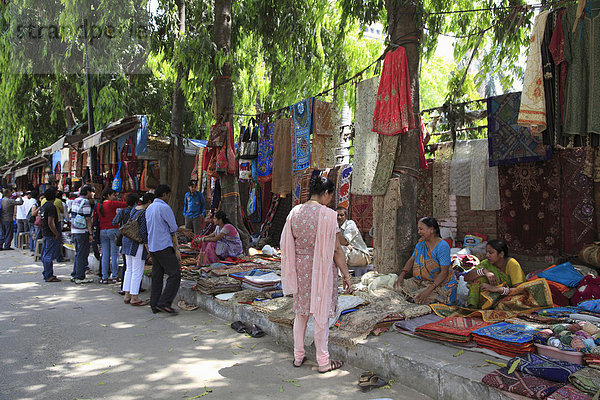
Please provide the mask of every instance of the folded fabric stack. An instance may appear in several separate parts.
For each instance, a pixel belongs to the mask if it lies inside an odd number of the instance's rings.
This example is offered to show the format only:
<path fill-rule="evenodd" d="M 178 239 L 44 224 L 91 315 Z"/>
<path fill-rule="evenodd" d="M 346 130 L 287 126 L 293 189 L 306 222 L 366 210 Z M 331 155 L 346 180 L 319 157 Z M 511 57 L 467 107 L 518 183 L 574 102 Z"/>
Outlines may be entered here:
<path fill-rule="evenodd" d="M 380 321 L 374 326 L 373 330 L 375 330 L 388 327 L 392 325 L 396 322 L 404 320 L 405 316 L 403 314 L 399 313 L 392 313 L 394 314 L 390 314 Z"/>
<path fill-rule="evenodd" d="M 568 384 L 559 389 L 546 398 L 549 400 L 592 400 L 592 396 L 590 396 L 582 392 L 575 387 Z"/>
<path fill-rule="evenodd" d="M 450 317 L 447 317 L 437 322 L 427 324 L 415 329 L 415 334 L 421 336 L 439 340 L 457 343 L 466 343 L 472 340 L 472 332 L 480 328 L 492 325 L 478 318 L 470 318 L 454 316 Z"/>
<path fill-rule="evenodd" d="M 544 329 L 534 336 L 534 343 L 537 343 L 557 348 L 561 350 L 576 352 L 582 352 L 594 353 L 594 349 L 599 347 L 597 342 L 600 342 L 600 330 L 594 325 L 589 322 L 583 321 L 578 323 L 568 324 L 558 324 L 552 325 L 550 329 Z"/>
<path fill-rule="evenodd" d="M 537 377 L 523 373 L 519 371 L 515 371 L 511 374 L 508 373 L 508 368 L 503 368 L 486 375 L 482 380 L 483 383 L 495 388 L 531 398 L 538 399 L 545 399 L 552 394 L 564 386 L 564 384 L 550 381 Z"/>
<path fill-rule="evenodd" d="M 600 355 L 592 354 L 584 354 L 583 358 L 587 366 L 593 368 L 600 370 Z"/>
<path fill-rule="evenodd" d="M 557 382 L 566 383 L 568 382 L 570 375 L 584 368 L 584 366 L 554 359 L 542 355 L 532 354 L 526 354 L 526 355 L 513 358 L 508 362 L 508 366 L 513 366 L 516 361 L 516 369 L 520 371 L 540 378 Z"/>
<path fill-rule="evenodd" d="M 215 276 L 224 276 L 233 274 L 237 273 L 246 272 L 254 270 L 258 265 L 254 263 L 244 263 L 246 264 L 232 265 L 223 265 L 222 267 L 211 269 L 210 273 Z"/>
<path fill-rule="evenodd" d="M 500 354 L 512 357 L 527 353 L 531 353 L 535 352 L 535 347 L 532 340 L 535 333 L 540 331 L 527 326 L 502 322 L 480 328 L 472 332 L 474 340 L 478 346 L 492 350 Z"/>
<path fill-rule="evenodd" d="M 270 273 L 258 275 L 251 275 L 245 276 L 242 282 L 242 288 L 256 290 L 262 292 L 277 290 L 281 290 L 281 277 L 275 273 L 271 272 Z"/>
<path fill-rule="evenodd" d="M 600 370 L 595 369 L 586 367 L 570 375 L 569 380 L 575 387 L 585 393 L 590 395 L 594 395 L 600 391 Z"/>
<path fill-rule="evenodd" d="M 194 290 L 204 294 L 213 295 L 224 293 L 229 293 L 239 291 L 241 290 L 241 284 L 239 281 L 229 277 L 220 277 L 218 278 L 199 278 L 196 280 L 197 282 L 193 289 Z"/>

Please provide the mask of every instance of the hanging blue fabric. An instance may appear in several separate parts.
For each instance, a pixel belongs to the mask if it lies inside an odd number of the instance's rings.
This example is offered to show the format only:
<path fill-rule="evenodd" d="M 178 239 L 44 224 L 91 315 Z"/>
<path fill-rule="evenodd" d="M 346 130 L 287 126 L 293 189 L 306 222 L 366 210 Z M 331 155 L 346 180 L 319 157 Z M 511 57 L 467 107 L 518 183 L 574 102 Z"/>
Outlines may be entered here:
<path fill-rule="evenodd" d="M 135 155 L 138 156 L 145 154 L 147 150 L 148 138 L 148 126 L 147 119 L 146 115 L 139 115 L 138 118 L 140 122 L 140 127 L 137 131 L 135 153 Z"/>

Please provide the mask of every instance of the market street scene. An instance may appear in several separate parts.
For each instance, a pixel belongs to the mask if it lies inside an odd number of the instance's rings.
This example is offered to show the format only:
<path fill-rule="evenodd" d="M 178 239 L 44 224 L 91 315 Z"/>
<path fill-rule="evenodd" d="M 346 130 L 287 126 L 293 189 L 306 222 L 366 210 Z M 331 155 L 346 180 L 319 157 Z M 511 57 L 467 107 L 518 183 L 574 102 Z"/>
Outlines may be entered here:
<path fill-rule="evenodd" d="M 256 0 L 136 0 L 132 2 L 43 0 L 1 4 L 0 68 L 0 400 L 177 399 L 490 399 L 597 400 L 600 395 L 600 43 L 600 0 L 518 1 L 320 0 L 304 3 Z"/>

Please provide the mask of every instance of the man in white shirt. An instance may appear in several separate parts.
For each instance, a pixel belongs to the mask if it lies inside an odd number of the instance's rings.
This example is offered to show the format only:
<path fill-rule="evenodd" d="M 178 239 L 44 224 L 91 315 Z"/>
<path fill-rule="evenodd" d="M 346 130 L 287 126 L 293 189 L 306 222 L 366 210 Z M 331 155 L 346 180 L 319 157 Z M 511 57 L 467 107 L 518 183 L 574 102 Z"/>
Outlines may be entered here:
<path fill-rule="evenodd" d="M 348 219 L 348 212 L 346 208 L 342 207 L 338 207 L 336 210 L 337 214 L 337 221 L 341 231 L 338 234 L 338 239 L 341 245 L 346 258 L 347 263 L 349 267 L 361 267 L 370 264 L 371 260 L 368 249 L 355 222 Z"/>
<path fill-rule="evenodd" d="M 30 227 L 28 219 L 29 212 L 36 203 L 36 200 L 31 197 L 31 192 L 27 191 L 23 200 L 23 204 L 16 207 L 17 231 L 14 242 L 14 246 L 17 247 L 19 234 L 25 232 L 30 232 Z"/>

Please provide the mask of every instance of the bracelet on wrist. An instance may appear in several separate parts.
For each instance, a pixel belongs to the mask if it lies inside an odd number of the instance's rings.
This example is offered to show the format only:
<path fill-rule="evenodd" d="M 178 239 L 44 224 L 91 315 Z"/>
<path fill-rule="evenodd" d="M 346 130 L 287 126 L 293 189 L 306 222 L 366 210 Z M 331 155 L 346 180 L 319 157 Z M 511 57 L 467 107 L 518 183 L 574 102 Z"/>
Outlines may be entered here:
<path fill-rule="evenodd" d="M 485 271 L 482 267 L 481 269 L 478 269 L 477 272 L 478 276 L 483 277 L 485 276 Z"/>
<path fill-rule="evenodd" d="M 510 289 L 508 287 L 504 287 L 502 290 L 502 295 L 508 295 L 510 293 Z"/>

